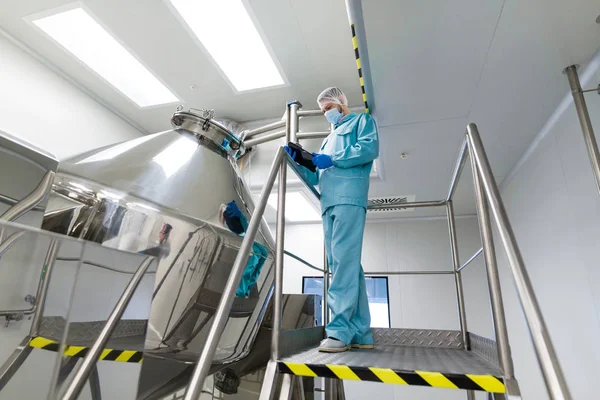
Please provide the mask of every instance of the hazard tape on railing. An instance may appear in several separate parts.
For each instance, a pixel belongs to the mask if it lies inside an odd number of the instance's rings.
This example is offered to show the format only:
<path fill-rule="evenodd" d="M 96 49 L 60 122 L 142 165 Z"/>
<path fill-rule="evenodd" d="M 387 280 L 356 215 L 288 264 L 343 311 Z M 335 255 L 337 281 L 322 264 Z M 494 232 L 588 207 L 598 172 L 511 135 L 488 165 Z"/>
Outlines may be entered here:
<path fill-rule="evenodd" d="M 143 352 L 135 350 L 104 349 L 99 358 L 100 360 L 133 363 L 141 363 L 143 358 Z M 36 337 L 31 339 L 28 346 L 34 348 L 42 349 L 50 351 L 58 352 L 60 348 L 59 342 L 42 337 Z M 68 345 L 64 347 L 63 355 L 69 357 L 85 357 L 89 350 L 89 347 Z"/>
<path fill-rule="evenodd" d="M 391 384 L 425 386 L 443 388 L 473 390 L 497 393 L 505 393 L 506 389 L 502 378 L 491 375 L 453 374 L 425 371 L 398 371 L 391 369 L 360 366 L 362 367 L 330 364 L 310 364 L 286 362 L 278 362 L 278 372 L 300 376 L 334 378 L 345 380 L 370 381 Z"/>

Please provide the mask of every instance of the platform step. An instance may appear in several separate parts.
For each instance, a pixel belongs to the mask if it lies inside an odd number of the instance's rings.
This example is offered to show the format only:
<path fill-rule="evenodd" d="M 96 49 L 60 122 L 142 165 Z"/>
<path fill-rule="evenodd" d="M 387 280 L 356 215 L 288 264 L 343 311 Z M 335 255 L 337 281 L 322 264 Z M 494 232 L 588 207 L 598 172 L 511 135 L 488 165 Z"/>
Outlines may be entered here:
<path fill-rule="evenodd" d="M 85 357 L 99 335 L 106 321 L 71 322 L 69 325 L 63 317 L 43 317 L 41 323 L 38 336 L 31 339 L 28 344 L 29 347 L 57 352 L 61 350 L 60 341 L 68 324 L 67 344 L 62 348 L 63 356 L 68 357 Z M 120 320 L 100 356 L 99 360 L 133 363 L 140 363 L 143 359 L 147 320 Z"/>
<path fill-rule="evenodd" d="M 335 378 L 345 380 L 370 381 L 391 384 L 426 386 L 440 388 L 473 390 L 497 393 L 506 393 L 501 369 L 492 361 L 474 352 L 457 348 L 456 334 L 450 331 L 400 330 L 374 330 L 376 342 L 375 349 L 369 350 L 355 349 L 341 353 L 320 353 L 316 346 L 282 358 L 278 363 L 278 372 L 302 376 Z M 418 338 L 422 339 L 427 338 L 438 338 L 433 340 L 412 340 Z M 449 340 L 437 340 L 441 337 L 450 338 Z"/>
<path fill-rule="evenodd" d="M 386 346 L 378 347 L 372 350 L 353 350 L 343 353 L 320 353 L 314 348 L 284 359 L 278 363 L 279 372 L 303 376 L 335 378 L 347 380 L 372 381 L 393 384 L 426 386 L 442 388 L 465 389 L 499 393 L 506 393 L 501 373 L 496 367 L 469 351 L 433 348 L 419 348 Z"/>
<path fill-rule="evenodd" d="M 142 362 L 143 356 L 143 345 L 145 337 L 143 336 L 135 338 L 135 342 L 131 341 L 130 345 L 118 346 L 114 346 L 109 343 L 107 348 L 103 349 L 99 357 L 100 360 L 109 361 L 113 361 L 131 363 L 138 363 Z M 31 339 L 28 344 L 29 347 L 57 352 L 61 350 L 60 342 L 39 336 Z M 68 357 L 75 357 L 82 358 L 86 356 L 91 346 L 69 345 L 63 346 L 63 356 Z"/>

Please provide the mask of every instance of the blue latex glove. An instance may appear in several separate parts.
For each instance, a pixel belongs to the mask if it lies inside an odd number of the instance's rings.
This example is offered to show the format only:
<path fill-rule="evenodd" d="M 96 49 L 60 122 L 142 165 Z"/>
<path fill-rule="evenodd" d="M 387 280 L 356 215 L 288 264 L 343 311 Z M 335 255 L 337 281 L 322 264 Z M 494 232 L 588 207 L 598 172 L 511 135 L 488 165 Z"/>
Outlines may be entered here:
<path fill-rule="evenodd" d="M 284 146 L 284 150 L 288 153 L 293 160 L 295 160 L 296 155 L 296 151 L 291 149 L 288 145 Z"/>
<path fill-rule="evenodd" d="M 230 217 L 240 217 L 242 213 L 241 212 L 241 211 L 234 200 L 228 202 L 226 206 L 225 213 Z"/>
<path fill-rule="evenodd" d="M 333 166 L 333 162 L 331 157 L 328 155 L 324 154 L 312 153 L 313 157 L 312 161 L 318 169 L 325 169 L 329 168 Z"/>

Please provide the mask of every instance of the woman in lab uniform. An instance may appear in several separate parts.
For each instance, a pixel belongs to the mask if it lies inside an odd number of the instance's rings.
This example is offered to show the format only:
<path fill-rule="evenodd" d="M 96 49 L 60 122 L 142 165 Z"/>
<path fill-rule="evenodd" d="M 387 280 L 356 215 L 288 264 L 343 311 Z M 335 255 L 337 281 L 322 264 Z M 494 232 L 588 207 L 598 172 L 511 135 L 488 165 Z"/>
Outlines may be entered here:
<path fill-rule="evenodd" d="M 371 116 L 365 113 L 356 114 L 349 109 L 346 96 L 339 88 L 331 87 L 323 91 L 317 99 L 320 108 L 333 128 L 331 133 L 323 142 L 318 153 L 313 153 L 313 162 L 319 170 L 312 172 L 306 168 L 302 169 L 306 179 L 312 185 L 319 185 L 321 196 L 321 208 L 327 257 L 332 274 L 332 279 L 328 293 L 328 305 L 332 313 L 332 318 L 326 328 L 327 338 L 321 342 L 319 350 L 323 352 L 337 352 L 348 351 L 351 347 L 362 348 L 373 348 L 373 339 L 370 329 L 370 315 L 363 269 L 361 265 L 361 255 L 370 177 L 373 161 L 378 157 L 379 151 L 377 127 Z M 286 146 L 286 150 L 294 158 L 293 150 Z"/>

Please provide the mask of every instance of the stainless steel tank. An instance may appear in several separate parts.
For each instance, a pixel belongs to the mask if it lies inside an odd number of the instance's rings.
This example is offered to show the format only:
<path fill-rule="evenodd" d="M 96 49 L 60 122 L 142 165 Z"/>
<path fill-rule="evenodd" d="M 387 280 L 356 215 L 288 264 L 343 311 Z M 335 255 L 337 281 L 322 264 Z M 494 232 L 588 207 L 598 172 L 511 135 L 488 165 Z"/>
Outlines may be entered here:
<path fill-rule="evenodd" d="M 42 225 L 43 229 L 92 241 L 108 247 L 154 255 L 159 261 L 150 317 L 147 326 L 145 352 L 156 357 L 190 363 L 196 361 L 202 350 L 206 335 L 242 240 L 223 225 L 220 218 L 220 206 L 234 199 L 248 217 L 254 208 L 251 197 L 236 165 L 236 157 L 244 150 L 238 138 L 208 115 L 189 112 L 178 112 L 172 117 L 173 129 L 92 151 L 60 163 Z M 256 240 L 269 250 L 256 284 L 247 296 L 236 298 L 224 333 L 215 356 L 215 363 L 228 363 L 243 359 L 250 351 L 272 293 L 274 241 L 264 220 Z"/>

